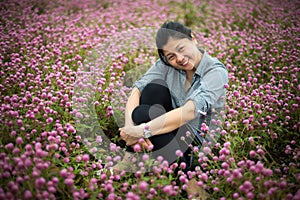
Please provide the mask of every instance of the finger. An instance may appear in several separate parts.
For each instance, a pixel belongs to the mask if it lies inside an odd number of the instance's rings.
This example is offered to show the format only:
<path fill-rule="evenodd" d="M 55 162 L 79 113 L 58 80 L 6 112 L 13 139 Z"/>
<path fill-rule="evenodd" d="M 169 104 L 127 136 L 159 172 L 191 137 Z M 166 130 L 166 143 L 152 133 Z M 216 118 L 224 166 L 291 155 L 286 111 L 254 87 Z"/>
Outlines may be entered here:
<path fill-rule="evenodd" d="M 129 137 L 126 133 L 122 132 L 121 131 L 120 135 L 123 140 L 125 140 Z"/>
<path fill-rule="evenodd" d="M 148 139 L 146 139 L 145 142 L 146 142 L 148 146 L 153 145 L 151 141 Z"/>
<path fill-rule="evenodd" d="M 147 150 L 148 146 L 148 144 L 145 140 L 142 144 L 142 148 L 143 150 Z"/>
<path fill-rule="evenodd" d="M 147 150 L 151 150 L 150 151 L 154 148 L 154 146 L 150 140 L 148 139 L 146 139 L 147 145 L 148 143 Z"/>
<path fill-rule="evenodd" d="M 123 131 L 120 131 L 120 135 L 122 139 L 124 138 L 125 134 Z"/>
<path fill-rule="evenodd" d="M 126 129 L 123 127 L 118 129 L 120 130 L 118 131 L 126 133 Z"/>
<path fill-rule="evenodd" d="M 132 146 L 133 148 L 133 144 L 134 145 L 138 142 L 136 140 L 128 139 L 126 142 L 127 147 L 128 146 Z"/>
<path fill-rule="evenodd" d="M 145 140 L 142 144 L 142 148 L 143 150 L 147 150 L 149 145 Z"/>

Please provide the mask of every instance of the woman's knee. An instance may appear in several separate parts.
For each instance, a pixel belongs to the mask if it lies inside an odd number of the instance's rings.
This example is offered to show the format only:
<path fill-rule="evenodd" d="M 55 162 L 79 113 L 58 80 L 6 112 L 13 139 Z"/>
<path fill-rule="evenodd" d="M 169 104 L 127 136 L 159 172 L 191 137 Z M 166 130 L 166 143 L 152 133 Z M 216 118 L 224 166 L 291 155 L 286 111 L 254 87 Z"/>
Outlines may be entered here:
<path fill-rule="evenodd" d="M 156 79 L 147 84 L 147 85 L 144 89 L 141 94 L 140 101 L 141 104 L 146 104 L 150 105 L 159 104 L 161 105 L 168 111 L 172 110 L 172 103 L 170 91 L 168 87 L 166 82 L 164 80 Z"/>
<path fill-rule="evenodd" d="M 160 79 L 155 79 L 153 80 L 145 86 L 144 90 L 142 91 L 149 92 L 156 92 L 165 93 L 165 92 L 169 93 L 169 89 L 167 84 L 164 80 Z"/>
<path fill-rule="evenodd" d="M 166 111 L 165 109 L 162 105 L 156 104 L 152 105 L 148 105 L 143 104 L 139 106 L 138 106 L 133 110 L 132 115 L 132 119 L 134 123 L 138 125 L 139 124 L 148 122 L 162 115 L 167 112 Z"/>
<path fill-rule="evenodd" d="M 135 124 L 138 125 L 142 123 L 146 123 L 146 122 L 150 121 L 149 115 L 148 112 L 150 108 L 150 105 L 147 105 L 143 104 L 138 106 L 133 110 L 132 115 L 132 119 Z"/>

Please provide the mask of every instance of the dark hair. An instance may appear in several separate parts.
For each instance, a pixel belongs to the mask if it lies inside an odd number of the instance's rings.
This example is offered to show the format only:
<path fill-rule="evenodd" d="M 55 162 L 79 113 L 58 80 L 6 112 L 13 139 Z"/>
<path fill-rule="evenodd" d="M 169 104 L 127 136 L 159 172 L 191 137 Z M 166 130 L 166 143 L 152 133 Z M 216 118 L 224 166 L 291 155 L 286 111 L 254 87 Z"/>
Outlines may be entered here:
<path fill-rule="evenodd" d="M 182 39 L 186 38 L 190 40 L 192 39 L 191 31 L 192 30 L 186 27 L 182 24 L 178 22 L 165 22 L 160 28 L 157 32 L 156 37 L 156 44 L 159 56 L 162 61 L 167 65 L 169 65 L 169 64 L 166 58 L 163 53 L 163 47 L 168 41 L 170 37 L 172 37 L 178 39 Z"/>

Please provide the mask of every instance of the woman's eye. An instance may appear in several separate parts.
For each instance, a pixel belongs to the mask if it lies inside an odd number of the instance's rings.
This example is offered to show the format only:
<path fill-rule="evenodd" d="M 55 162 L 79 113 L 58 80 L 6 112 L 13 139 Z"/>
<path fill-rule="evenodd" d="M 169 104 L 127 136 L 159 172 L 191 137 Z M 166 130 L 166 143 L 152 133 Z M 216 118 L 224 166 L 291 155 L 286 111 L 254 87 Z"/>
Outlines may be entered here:
<path fill-rule="evenodd" d="M 184 49 L 184 47 L 180 47 L 179 50 L 179 52 L 182 52 Z"/>
<path fill-rule="evenodd" d="M 168 60 L 172 60 L 174 57 L 175 56 L 172 56 L 168 57 Z"/>

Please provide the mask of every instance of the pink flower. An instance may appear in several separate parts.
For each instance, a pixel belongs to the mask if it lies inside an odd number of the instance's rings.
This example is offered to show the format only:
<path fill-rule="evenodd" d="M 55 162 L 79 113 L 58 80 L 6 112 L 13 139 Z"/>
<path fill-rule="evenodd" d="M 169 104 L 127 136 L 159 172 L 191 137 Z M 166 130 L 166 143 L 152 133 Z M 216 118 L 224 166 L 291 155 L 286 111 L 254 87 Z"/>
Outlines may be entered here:
<path fill-rule="evenodd" d="M 179 157 L 182 157 L 183 155 L 182 151 L 180 150 L 176 150 L 175 154 Z"/>
<path fill-rule="evenodd" d="M 76 158 L 76 162 L 80 162 L 82 158 L 80 155 L 77 155 Z"/>
<path fill-rule="evenodd" d="M 26 159 L 24 162 L 25 167 L 29 167 L 32 166 L 32 161 L 30 159 Z"/>
<path fill-rule="evenodd" d="M 266 168 L 262 170 L 262 173 L 266 176 L 272 176 L 273 172 L 271 169 L 266 169 Z"/>
<path fill-rule="evenodd" d="M 64 180 L 64 184 L 66 184 L 68 186 L 72 186 L 74 182 L 75 181 L 71 178 L 68 178 Z"/>
<path fill-rule="evenodd" d="M 53 122 L 53 118 L 52 117 L 48 117 L 50 118 L 47 118 L 46 122 L 48 123 L 52 123 Z"/>
<path fill-rule="evenodd" d="M 247 199 L 253 199 L 255 196 L 256 195 L 252 192 L 248 192 L 246 195 Z"/>
<path fill-rule="evenodd" d="M 22 137 L 17 137 L 16 142 L 16 144 L 22 144 L 23 142 L 23 141 Z"/>
<path fill-rule="evenodd" d="M 233 196 L 234 199 L 236 199 L 240 196 L 239 195 L 238 193 L 234 193 Z"/>
<path fill-rule="evenodd" d="M 243 124 L 249 124 L 249 120 L 248 119 L 244 119 L 243 122 Z"/>
<path fill-rule="evenodd" d="M 126 199 L 131 200 L 140 200 L 140 197 L 132 192 L 128 192 L 126 195 Z"/>
<path fill-rule="evenodd" d="M 152 145 L 150 145 L 146 148 L 150 151 L 152 151 L 154 147 L 154 145 L 150 144 Z"/>
<path fill-rule="evenodd" d="M 20 119 L 17 120 L 17 125 L 20 126 L 22 126 L 23 125 L 23 121 Z"/>
<path fill-rule="evenodd" d="M 229 165 L 227 164 L 229 163 L 223 162 L 221 165 L 223 169 L 228 169 Z"/>
<path fill-rule="evenodd" d="M 229 148 L 230 144 L 230 142 L 225 142 L 224 145 L 225 148 Z"/>
<path fill-rule="evenodd" d="M 39 178 L 37 178 L 35 182 L 35 186 L 38 188 L 42 188 L 46 182 L 45 178 L 41 177 Z"/>
<path fill-rule="evenodd" d="M 205 147 L 204 146 L 203 151 L 207 154 L 211 153 L 211 149 L 209 147 Z"/>
<path fill-rule="evenodd" d="M 235 97 L 239 97 L 240 95 L 240 93 L 239 92 L 235 90 L 233 93 L 233 94 Z"/>
<path fill-rule="evenodd" d="M 223 136 L 227 134 L 228 133 L 224 130 L 222 130 L 221 133 Z"/>
<path fill-rule="evenodd" d="M 98 143 L 102 143 L 102 137 L 101 136 L 97 136 L 96 141 Z"/>
<path fill-rule="evenodd" d="M 5 146 L 6 149 L 11 151 L 11 149 L 12 151 L 14 147 L 13 143 L 9 143 L 6 145 Z"/>
<path fill-rule="evenodd" d="M 204 172 L 201 176 L 201 178 L 203 181 L 207 181 L 208 179 L 207 173 L 206 175 Z"/>
<path fill-rule="evenodd" d="M 183 169 L 187 168 L 186 167 L 186 163 L 185 162 L 181 162 L 180 164 L 180 168 Z"/>
<path fill-rule="evenodd" d="M 183 175 L 182 174 L 179 178 L 180 182 L 185 183 L 189 182 L 188 181 L 187 177 Z"/>
<path fill-rule="evenodd" d="M 62 169 L 60 172 L 61 177 L 66 178 L 70 175 L 69 174 L 66 169 Z"/>
<path fill-rule="evenodd" d="M 166 185 L 165 187 L 164 185 L 163 192 L 169 194 L 169 196 L 172 192 L 172 186 L 170 185 Z"/>
<path fill-rule="evenodd" d="M 141 150 L 141 146 L 139 144 L 135 144 L 133 148 L 135 152 L 140 152 Z"/>
<path fill-rule="evenodd" d="M 284 189 L 287 185 L 287 182 L 285 181 L 281 181 L 280 186 L 279 184 L 280 189 Z M 300 193 L 299 192 L 299 194 L 300 194 Z"/>
<path fill-rule="evenodd" d="M 84 154 L 82 157 L 82 159 L 84 162 L 88 162 L 89 160 L 90 159 L 88 154 Z"/>
<path fill-rule="evenodd" d="M 25 190 L 24 194 L 24 198 L 27 199 L 32 199 L 32 194 L 30 190 Z"/>
<path fill-rule="evenodd" d="M 253 137 L 249 137 L 248 139 L 251 144 L 253 141 Z"/>
<path fill-rule="evenodd" d="M 100 103 L 97 101 L 95 101 L 94 104 L 96 107 L 99 106 Z M 101 86 L 100 88 L 102 89 Z"/>
<path fill-rule="evenodd" d="M 107 183 L 109 184 L 106 184 L 104 188 L 105 188 L 105 190 L 109 192 L 113 192 L 114 190 L 114 188 L 111 183 Z"/>
<path fill-rule="evenodd" d="M 255 157 L 256 156 L 256 152 L 253 150 L 251 150 L 249 154 L 250 154 L 251 157 Z"/>
<path fill-rule="evenodd" d="M 117 149 L 117 145 L 114 143 L 110 143 L 110 151 L 115 152 Z"/>
<path fill-rule="evenodd" d="M 77 112 L 75 116 L 77 116 L 75 117 L 80 119 L 84 117 L 82 114 L 83 113 Z"/>
<path fill-rule="evenodd" d="M 142 159 L 144 161 L 150 160 L 149 159 L 149 155 L 147 154 L 143 154 Z"/>
<path fill-rule="evenodd" d="M 138 141 L 139 144 L 143 143 L 144 142 L 145 142 L 144 138 L 139 138 Z"/>
<path fill-rule="evenodd" d="M 263 155 L 266 153 L 261 149 L 259 148 L 257 151 L 258 154 L 262 156 Z"/>
<path fill-rule="evenodd" d="M 148 187 L 148 183 L 144 181 L 141 181 L 139 185 L 139 189 L 143 192 L 147 191 Z"/>

